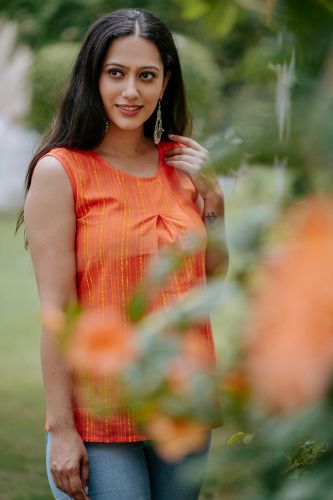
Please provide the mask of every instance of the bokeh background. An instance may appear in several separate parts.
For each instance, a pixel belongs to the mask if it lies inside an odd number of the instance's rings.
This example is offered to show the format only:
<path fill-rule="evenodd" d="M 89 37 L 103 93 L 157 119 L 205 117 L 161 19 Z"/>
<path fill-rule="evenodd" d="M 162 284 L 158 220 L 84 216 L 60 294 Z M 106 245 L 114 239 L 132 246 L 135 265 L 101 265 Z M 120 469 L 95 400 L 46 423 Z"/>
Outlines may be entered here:
<path fill-rule="evenodd" d="M 332 473 L 332 439 L 333 295 L 332 291 L 333 207 L 331 199 L 333 154 L 333 0 L 171 0 L 133 1 L 130 6 L 146 8 L 164 20 L 174 34 L 180 54 L 194 121 L 193 137 L 209 149 L 214 166 L 220 177 L 226 200 L 226 233 L 230 254 L 230 267 L 226 278 L 216 277 L 213 284 L 220 283 L 220 291 L 211 308 L 218 357 L 225 422 L 223 429 L 215 431 L 209 469 L 201 499 L 235 499 L 316 500 L 333 498 Z M 16 218 L 23 201 L 24 176 L 33 151 L 42 135 L 50 126 L 80 41 L 91 23 L 107 11 L 129 6 L 124 0 L 24 0 L 0 1 L 0 357 L 0 498 L 6 500 L 46 499 L 50 497 L 44 470 L 44 411 L 39 358 L 39 305 L 29 253 L 24 250 L 22 229 L 14 238 Z"/>

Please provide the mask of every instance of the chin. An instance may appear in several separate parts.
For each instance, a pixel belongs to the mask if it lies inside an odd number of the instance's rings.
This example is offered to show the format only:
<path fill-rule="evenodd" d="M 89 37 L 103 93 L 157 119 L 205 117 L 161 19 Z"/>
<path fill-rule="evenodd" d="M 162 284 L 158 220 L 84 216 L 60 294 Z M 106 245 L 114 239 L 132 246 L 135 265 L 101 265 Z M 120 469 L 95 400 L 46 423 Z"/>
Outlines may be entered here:
<path fill-rule="evenodd" d="M 130 131 L 135 130 L 139 129 L 137 128 L 142 128 L 145 122 L 140 120 L 141 121 L 134 122 L 136 121 L 132 121 L 132 123 L 121 122 L 121 123 L 110 120 L 112 125 L 116 128 L 122 130 Z"/>

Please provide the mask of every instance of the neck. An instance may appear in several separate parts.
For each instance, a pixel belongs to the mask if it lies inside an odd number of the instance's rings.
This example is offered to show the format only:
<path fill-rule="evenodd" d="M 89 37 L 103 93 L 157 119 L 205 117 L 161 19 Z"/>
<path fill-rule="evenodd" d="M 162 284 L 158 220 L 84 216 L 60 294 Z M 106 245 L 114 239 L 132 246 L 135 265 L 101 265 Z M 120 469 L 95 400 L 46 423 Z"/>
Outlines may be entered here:
<path fill-rule="evenodd" d="M 121 156 L 135 156 L 146 151 L 148 146 L 151 146 L 152 141 L 144 136 L 143 127 L 138 129 L 129 131 L 120 129 L 111 125 L 107 133 L 106 133 L 98 147 L 99 151 L 105 154 L 112 153 Z"/>

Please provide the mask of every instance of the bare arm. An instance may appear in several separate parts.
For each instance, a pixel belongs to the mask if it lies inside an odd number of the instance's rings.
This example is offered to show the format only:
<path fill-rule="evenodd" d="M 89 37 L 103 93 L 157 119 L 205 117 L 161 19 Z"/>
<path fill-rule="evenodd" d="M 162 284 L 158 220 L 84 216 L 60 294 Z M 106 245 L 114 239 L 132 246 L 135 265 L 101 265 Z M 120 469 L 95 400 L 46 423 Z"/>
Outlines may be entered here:
<path fill-rule="evenodd" d="M 206 275 L 224 275 L 228 268 L 229 259 L 225 236 L 224 217 L 224 199 L 222 190 L 215 172 L 210 163 L 209 152 L 198 143 L 191 138 L 173 134 L 168 137 L 175 142 L 175 147 L 164 152 L 164 160 L 170 166 L 178 168 L 188 174 L 191 178 L 198 192 L 198 196 L 196 202 L 202 215 L 210 242 L 206 251 Z"/>
<path fill-rule="evenodd" d="M 59 161 L 52 157 L 44 157 L 38 162 L 26 200 L 24 210 L 25 227 L 33 264 L 42 308 L 61 308 L 71 301 L 76 299 L 76 280 L 75 241 L 76 221 L 72 190 L 68 177 Z M 72 389 L 69 375 L 54 340 L 48 331 L 42 328 L 41 339 L 41 360 L 49 428 L 52 433 L 51 468 L 57 487 L 78 500 L 87 498 L 83 491 L 87 481 L 88 469 L 88 462 L 85 449 L 81 439 L 76 430 L 72 410 Z"/>
<path fill-rule="evenodd" d="M 206 198 L 204 200 L 199 194 L 197 201 L 198 206 L 202 213 L 202 217 L 206 227 L 208 236 L 212 242 L 208 247 L 206 251 L 206 272 L 207 276 L 225 275 L 227 271 L 229 263 L 229 255 L 225 235 L 224 212 L 224 199 L 222 190 L 217 185 L 216 188 L 210 191 Z"/>

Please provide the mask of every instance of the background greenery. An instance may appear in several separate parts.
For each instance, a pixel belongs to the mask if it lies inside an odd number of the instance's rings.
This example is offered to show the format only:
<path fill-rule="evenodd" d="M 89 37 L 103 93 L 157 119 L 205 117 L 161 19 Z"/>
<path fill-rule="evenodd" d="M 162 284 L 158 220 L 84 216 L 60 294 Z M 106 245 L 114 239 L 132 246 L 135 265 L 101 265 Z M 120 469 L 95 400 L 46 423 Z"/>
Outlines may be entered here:
<path fill-rule="evenodd" d="M 242 162 L 272 165 L 276 158 L 287 158 L 290 166 L 299 172 L 298 189 L 305 191 L 314 183 L 326 185 L 325 172 L 331 168 L 333 131 L 331 116 L 333 101 L 328 83 L 332 72 L 330 62 L 332 50 L 332 2 L 328 0 L 306 0 L 299 2 L 284 0 L 174 0 L 167 2 L 132 1 L 131 6 L 147 8 L 162 18 L 174 32 L 183 36 L 178 41 L 192 108 L 195 116 L 195 136 L 209 145 L 217 168 L 224 172 L 237 169 Z M 31 76 L 33 91 L 33 107 L 26 121 L 40 131 L 45 131 L 51 122 L 80 40 L 93 20 L 109 10 L 128 6 L 128 2 L 120 0 L 111 3 L 100 0 L 57 0 L 45 3 L 38 0 L 4 2 L 0 0 L 0 13 L 19 23 L 19 40 L 30 45 L 36 54 Z M 315 154 L 318 159 L 318 152 L 320 156 L 318 163 L 319 177 L 311 174 L 311 163 Z"/>
<path fill-rule="evenodd" d="M 0 394 L 1 398 L 0 415 L 0 498 L 4 500 L 25 499 L 44 499 L 49 498 L 44 469 L 44 451 L 42 445 L 44 438 L 44 407 L 40 373 L 39 352 L 38 300 L 29 255 L 24 251 L 21 238 L 14 238 L 14 227 L 15 219 L 14 215 L 0 215 L 0 238 L 2 243 L 0 249 L 1 265 L 0 296 L 0 345 L 1 359 Z"/>

